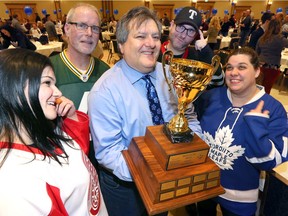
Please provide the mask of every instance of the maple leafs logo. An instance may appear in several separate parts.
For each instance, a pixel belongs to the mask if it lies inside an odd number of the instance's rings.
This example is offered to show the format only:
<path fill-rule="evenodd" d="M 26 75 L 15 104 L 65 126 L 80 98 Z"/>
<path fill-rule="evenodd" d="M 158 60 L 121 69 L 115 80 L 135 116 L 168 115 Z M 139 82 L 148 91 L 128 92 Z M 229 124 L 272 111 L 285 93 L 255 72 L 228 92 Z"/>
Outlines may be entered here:
<path fill-rule="evenodd" d="M 219 129 L 215 134 L 215 140 L 213 137 L 209 132 L 204 132 L 204 140 L 210 147 L 209 153 L 208 154 L 209 158 L 215 162 L 222 170 L 229 169 L 233 170 L 234 159 L 235 160 L 244 154 L 245 148 L 243 148 L 239 145 L 235 145 L 231 146 L 234 140 L 232 130 L 228 127 L 230 126 L 226 126 L 224 127 Z"/>

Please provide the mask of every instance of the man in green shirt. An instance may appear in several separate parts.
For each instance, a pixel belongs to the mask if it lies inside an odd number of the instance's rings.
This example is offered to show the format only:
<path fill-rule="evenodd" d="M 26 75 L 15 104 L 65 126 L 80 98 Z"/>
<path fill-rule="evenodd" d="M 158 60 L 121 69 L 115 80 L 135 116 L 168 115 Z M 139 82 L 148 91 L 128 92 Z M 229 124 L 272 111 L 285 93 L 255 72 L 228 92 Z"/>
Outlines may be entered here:
<path fill-rule="evenodd" d="M 99 38 L 99 34 L 101 34 L 100 23 L 100 17 L 97 8 L 89 4 L 85 4 L 81 3 L 71 8 L 67 15 L 67 19 L 64 28 L 67 39 L 68 47 L 63 51 L 60 54 L 50 57 L 53 64 L 57 82 L 57 86 L 67 98 L 71 99 L 74 103 L 76 108 L 78 109 L 85 92 L 89 92 L 93 85 L 104 72 L 110 68 L 107 64 L 91 55 L 97 45 Z"/>

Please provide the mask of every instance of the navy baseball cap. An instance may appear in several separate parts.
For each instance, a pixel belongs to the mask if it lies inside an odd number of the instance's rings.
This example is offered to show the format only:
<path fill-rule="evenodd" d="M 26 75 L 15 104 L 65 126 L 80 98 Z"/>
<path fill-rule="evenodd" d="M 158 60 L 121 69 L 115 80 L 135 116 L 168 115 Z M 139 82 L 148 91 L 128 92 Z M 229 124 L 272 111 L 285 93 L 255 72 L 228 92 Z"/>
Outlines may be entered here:
<path fill-rule="evenodd" d="M 178 25 L 183 24 L 187 24 L 192 26 L 196 29 L 194 30 L 199 30 L 200 25 L 201 27 L 202 22 L 202 18 L 201 14 L 196 8 L 192 7 L 184 7 L 176 16 L 174 20 L 175 24 Z"/>

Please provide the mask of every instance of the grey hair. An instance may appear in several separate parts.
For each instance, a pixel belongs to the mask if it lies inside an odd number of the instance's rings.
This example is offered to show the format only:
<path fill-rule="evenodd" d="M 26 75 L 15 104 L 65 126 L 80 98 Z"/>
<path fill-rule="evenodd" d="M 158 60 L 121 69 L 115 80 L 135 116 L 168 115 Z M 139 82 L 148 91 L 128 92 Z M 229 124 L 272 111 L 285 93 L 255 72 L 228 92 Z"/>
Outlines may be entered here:
<path fill-rule="evenodd" d="M 136 25 L 136 28 L 139 28 L 141 24 L 145 21 L 152 19 L 156 24 L 160 35 L 161 35 L 162 25 L 155 12 L 143 6 L 139 6 L 141 7 L 135 7 L 130 10 L 124 15 L 122 17 L 117 23 L 116 30 L 116 36 L 118 44 L 124 44 L 127 40 L 129 33 L 132 28 L 131 22 L 134 21 L 133 25 Z"/>
<path fill-rule="evenodd" d="M 77 4 L 70 9 L 67 15 L 66 19 L 66 23 L 68 23 L 72 21 L 73 21 L 74 16 L 75 12 L 76 9 L 80 7 L 83 7 L 88 8 L 95 12 L 97 15 L 99 19 L 99 21 L 101 20 L 101 16 L 97 8 L 94 6 L 90 4 L 86 3 L 79 3 Z"/>

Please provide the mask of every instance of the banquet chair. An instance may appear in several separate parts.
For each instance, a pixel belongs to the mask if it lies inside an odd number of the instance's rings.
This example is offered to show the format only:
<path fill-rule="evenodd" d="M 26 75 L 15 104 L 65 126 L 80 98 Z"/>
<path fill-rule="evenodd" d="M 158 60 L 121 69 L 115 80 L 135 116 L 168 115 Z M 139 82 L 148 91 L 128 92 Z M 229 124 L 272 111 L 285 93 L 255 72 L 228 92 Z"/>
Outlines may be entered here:
<path fill-rule="evenodd" d="M 222 38 L 217 38 L 217 42 L 214 47 L 214 51 L 216 51 L 220 49 L 220 45 L 221 45 Z"/>
<path fill-rule="evenodd" d="M 238 48 L 239 44 L 240 37 L 232 37 L 228 48 L 229 50 L 233 50 Z"/>
<path fill-rule="evenodd" d="M 161 44 L 168 40 L 169 36 L 169 35 L 162 34 L 161 36 L 161 40 L 160 38 L 161 41 Z"/>
<path fill-rule="evenodd" d="M 99 34 L 99 39 L 103 45 L 103 49 L 109 49 L 109 42 L 103 37 L 102 32 Z"/>
<path fill-rule="evenodd" d="M 117 41 L 118 40 L 114 39 L 111 40 L 112 44 L 113 47 L 112 48 L 110 44 L 109 52 L 107 60 L 107 61 L 110 65 L 110 62 L 112 58 L 114 55 L 115 54 L 116 54 L 118 58 L 119 59 L 115 60 L 115 63 L 121 59 L 122 58 L 122 54 L 120 52 Z"/>
<path fill-rule="evenodd" d="M 169 35 L 169 30 L 163 30 L 163 34 L 165 35 Z"/>
<path fill-rule="evenodd" d="M 240 35 L 236 32 L 233 32 L 230 37 L 232 38 L 233 37 L 238 37 Z"/>
<path fill-rule="evenodd" d="M 263 177 L 264 181 L 263 189 L 261 190 L 259 187 L 259 195 L 258 199 L 259 203 L 258 210 L 258 215 L 261 216 L 265 216 L 264 211 L 265 206 L 267 197 L 269 183 L 270 179 L 270 175 L 272 175 L 267 171 L 261 171 L 261 176 Z"/>
<path fill-rule="evenodd" d="M 279 92 L 283 91 L 285 84 L 286 79 L 288 79 L 288 68 L 287 68 L 283 71 L 285 72 L 282 72 L 280 80 Z"/>
<path fill-rule="evenodd" d="M 39 39 L 39 42 L 43 45 L 48 44 L 49 43 L 49 39 L 47 35 L 41 35 Z"/>
<path fill-rule="evenodd" d="M 115 35 L 110 35 L 110 40 L 112 40 L 116 39 L 116 35 L 114 34 Z"/>
<path fill-rule="evenodd" d="M 227 62 L 227 58 L 230 53 L 229 51 L 225 50 L 218 50 L 220 51 L 216 52 L 216 56 L 217 54 L 220 58 L 220 61 L 222 69 L 224 70 L 225 67 Z"/>
<path fill-rule="evenodd" d="M 60 51 L 53 51 L 49 56 L 49 57 L 62 53 Z"/>

